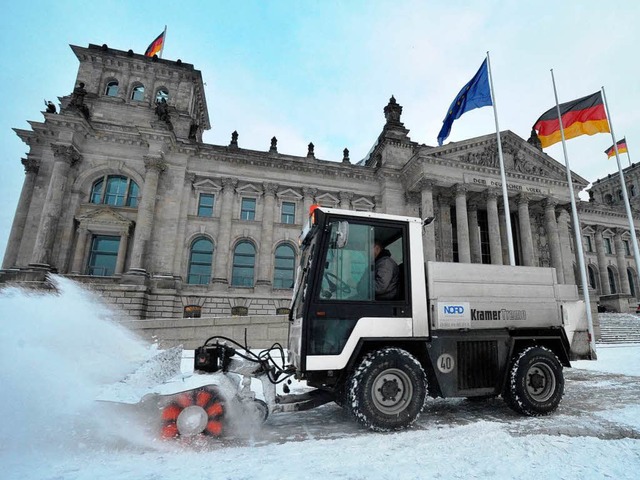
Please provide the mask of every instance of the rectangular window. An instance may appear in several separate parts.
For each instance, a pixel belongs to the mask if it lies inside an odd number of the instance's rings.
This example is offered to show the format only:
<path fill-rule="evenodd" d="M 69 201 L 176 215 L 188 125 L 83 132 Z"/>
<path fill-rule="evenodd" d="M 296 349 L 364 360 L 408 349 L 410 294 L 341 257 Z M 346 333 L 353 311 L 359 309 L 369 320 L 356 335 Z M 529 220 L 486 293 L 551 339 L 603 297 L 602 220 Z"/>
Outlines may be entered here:
<path fill-rule="evenodd" d="M 281 212 L 281 223 L 286 224 L 295 224 L 295 203 L 291 202 L 283 202 Z"/>
<path fill-rule="evenodd" d="M 630 249 L 630 245 L 628 240 L 623 240 L 625 250 L 625 254 L 626 256 L 630 256 L 631 254 Z"/>
<path fill-rule="evenodd" d="M 608 238 L 604 238 L 604 242 L 605 250 L 606 254 L 611 254 L 613 253 L 612 250 L 611 240 Z"/>
<path fill-rule="evenodd" d="M 250 198 L 242 198 L 241 209 L 241 214 L 240 218 L 243 220 L 255 220 L 256 199 Z"/>
<path fill-rule="evenodd" d="M 199 200 L 198 207 L 197 216 L 202 217 L 212 217 L 213 215 L 215 196 L 212 194 L 201 193 L 199 196 Z"/>
<path fill-rule="evenodd" d="M 593 250 L 591 238 L 590 236 L 584 236 L 586 247 L 587 252 L 593 252 Z"/>
<path fill-rule="evenodd" d="M 110 276 L 115 273 L 115 269 L 120 241 L 120 236 L 95 235 L 92 240 L 87 270 L 87 274 L 93 276 Z"/>

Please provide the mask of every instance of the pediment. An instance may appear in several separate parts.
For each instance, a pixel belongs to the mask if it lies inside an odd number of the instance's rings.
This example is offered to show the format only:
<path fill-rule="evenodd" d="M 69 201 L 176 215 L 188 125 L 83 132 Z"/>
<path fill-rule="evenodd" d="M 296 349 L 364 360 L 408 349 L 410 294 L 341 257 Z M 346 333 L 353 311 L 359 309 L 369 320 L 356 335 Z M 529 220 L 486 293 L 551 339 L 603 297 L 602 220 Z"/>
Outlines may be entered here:
<path fill-rule="evenodd" d="M 564 165 L 536 148 L 520 137 L 510 131 L 501 132 L 501 139 L 505 173 L 510 174 L 529 176 L 557 181 L 566 182 L 566 170 Z M 496 134 L 492 134 L 440 147 L 434 152 L 440 158 L 449 159 L 482 168 L 500 169 L 500 164 Z M 583 188 L 587 186 L 589 182 L 572 172 L 572 179 L 577 185 Z"/>
<path fill-rule="evenodd" d="M 373 202 L 365 197 L 359 197 L 351 202 L 353 208 L 357 210 L 363 210 L 372 211 L 375 205 Z"/>
<path fill-rule="evenodd" d="M 330 193 L 325 193 L 316 197 L 316 203 L 320 204 L 321 206 L 330 207 L 334 207 L 339 204 L 339 199 L 335 196 Z"/>
<path fill-rule="evenodd" d="M 251 184 L 246 184 L 236 189 L 237 193 L 242 194 L 247 194 L 253 196 L 258 196 L 262 194 L 262 190 Z"/>
<path fill-rule="evenodd" d="M 283 189 L 285 190 L 280 191 L 276 194 L 278 198 L 282 198 L 299 200 L 304 197 L 299 193 L 293 189 L 289 188 Z"/>
<path fill-rule="evenodd" d="M 128 227 L 132 222 L 132 221 L 112 208 L 108 207 L 97 207 L 87 211 L 77 216 L 76 219 L 80 225 L 90 229 L 93 226 L 107 226 Z"/>
<path fill-rule="evenodd" d="M 198 190 L 209 191 L 213 191 L 217 192 L 221 190 L 222 186 L 212 180 L 207 178 L 207 179 L 200 180 L 193 183 L 194 189 Z"/>

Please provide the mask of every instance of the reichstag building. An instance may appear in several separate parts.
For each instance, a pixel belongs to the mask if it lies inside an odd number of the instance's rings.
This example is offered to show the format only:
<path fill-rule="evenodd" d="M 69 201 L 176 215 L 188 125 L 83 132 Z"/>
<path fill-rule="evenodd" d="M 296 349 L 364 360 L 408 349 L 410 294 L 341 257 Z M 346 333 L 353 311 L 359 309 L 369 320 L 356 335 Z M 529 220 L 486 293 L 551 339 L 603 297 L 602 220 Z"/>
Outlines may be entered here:
<path fill-rule="evenodd" d="M 30 282 L 51 270 L 90 286 L 138 319 L 287 313 L 299 253 L 297 239 L 311 204 L 348 209 L 437 218 L 425 231 L 424 244 L 428 261 L 508 264 L 506 216 L 510 216 L 516 260 L 518 265 L 554 267 L 560 284 L 576 284 L 577 268 L 564 164 L 542 152 L 534 138 L 526 140 L 508 130 L 501 133 L 509 196 L 508 208 L 503 204 L 495 133 L 434 148 L 412 141 L 402 119 L 402 107 L 394 97 L 380 107 L 380 135 L 370 140 L 374 147 L 365 159 L 353 162 L 346 149 L 342 159 L 317 159 L 312 143 L 304 157 L 280 152 L 275 137 L 266 151 L 243 149 L 237 133 L 230 131 L 228 145 L 204 144 L 201 135 L 210 125 L 201 72 L 188 63 L 149 57 L 104 46 L 71 47 L 80 62 L 76 80 L 58 106 L 50 105 L 41 121 L 32 121 L 30 130 L 14 129 L 30 150 L 22 162 L 26 173 L 0 275 L 0 282 Z M 617 312 L 636 309 L 639 285 L 618 175 L 596 181 L 589 191 L 590 199 L 578 205 L 592 301 Z M 625 170 L 631 200 L 635 209 L 640 191 L 638 168 L 631 166 Z M 572 174 L 576 197 L 591 181 Z"/>

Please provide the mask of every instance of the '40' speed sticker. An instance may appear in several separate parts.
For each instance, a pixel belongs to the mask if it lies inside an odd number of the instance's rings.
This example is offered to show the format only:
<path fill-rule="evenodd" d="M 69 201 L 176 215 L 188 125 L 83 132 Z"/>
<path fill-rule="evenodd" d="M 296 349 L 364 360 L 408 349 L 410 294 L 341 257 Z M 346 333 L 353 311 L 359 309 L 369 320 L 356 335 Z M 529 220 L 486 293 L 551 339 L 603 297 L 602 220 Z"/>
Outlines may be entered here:
<path fill-rule="evenodd" d="M 453 371 L 455 364 L 453 356 L 447 353 L 444 353 L 439 356 L 437 360 L 437 368 L 443 373 L 449 373 Z"/>

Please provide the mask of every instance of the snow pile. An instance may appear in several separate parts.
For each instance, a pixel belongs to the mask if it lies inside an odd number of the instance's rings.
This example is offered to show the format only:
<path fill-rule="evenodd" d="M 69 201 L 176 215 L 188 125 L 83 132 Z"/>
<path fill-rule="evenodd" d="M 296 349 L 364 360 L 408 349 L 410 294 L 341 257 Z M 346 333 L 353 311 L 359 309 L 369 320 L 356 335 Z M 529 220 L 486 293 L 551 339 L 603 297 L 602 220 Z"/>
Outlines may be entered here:
<path fill-rule="evenodd" d="M 113 321 L 113 313 L 94 295 L 67 279 L 60 277 L 51 277 L 58 294 L 8 288 L 0 291 L 0 363 L 2 367 L 0 375 L 2 410 L 5 414 L 0 426 L 0 450 L 12 450 L 39 449 L 43 446 L 63 448 L 72 445 L 81 447 L 97 442 L 121 443 L 123 438 L 130 438 L 130 432 L 122 432 L 110 420 L 109 405 L 94 402 L 102 385 L 118 381 L 155 352 L 133 334 Z"/>

